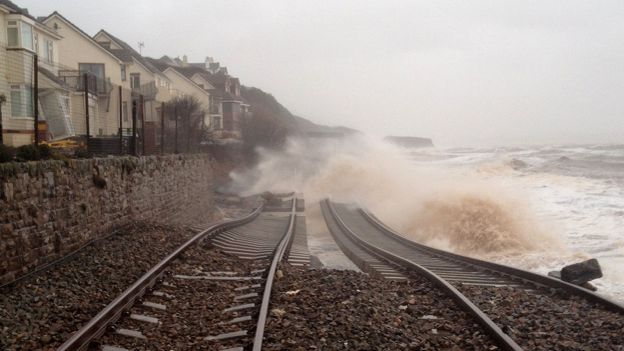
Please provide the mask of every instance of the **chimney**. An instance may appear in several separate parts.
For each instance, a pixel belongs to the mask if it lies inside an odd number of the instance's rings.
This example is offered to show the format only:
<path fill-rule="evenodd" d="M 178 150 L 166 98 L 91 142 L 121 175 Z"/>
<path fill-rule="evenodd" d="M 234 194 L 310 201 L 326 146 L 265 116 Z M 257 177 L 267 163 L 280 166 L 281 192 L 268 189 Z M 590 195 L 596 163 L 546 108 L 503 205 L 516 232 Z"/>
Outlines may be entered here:
<path fill-rule="evenodd" d="M 183 66 L 187 66 L 188 64 L 188 59 L 187 55 L 183 55 L 182 59 L 183 65 Z"/>

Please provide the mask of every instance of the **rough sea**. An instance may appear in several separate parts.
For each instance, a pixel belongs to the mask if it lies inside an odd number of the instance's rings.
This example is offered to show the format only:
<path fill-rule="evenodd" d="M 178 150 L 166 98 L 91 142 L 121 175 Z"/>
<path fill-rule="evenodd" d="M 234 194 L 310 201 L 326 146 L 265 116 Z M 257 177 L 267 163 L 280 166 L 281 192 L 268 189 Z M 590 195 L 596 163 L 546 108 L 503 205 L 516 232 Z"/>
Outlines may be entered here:
<path fill-rule="evenodd" d="M 592 282 L 599 288 L 598 292 L 624 303 L 624 145 L 559 145 L 557 146 L 435 149 L 422 149 L 408 152 L 410 159 L 417 165 L 442 167 L 459 176 L 463 174 L 475 175 L 487 182 L 493 181 L 515 193 L 521 192 L 539 222 L 546 224 L 550 235 L 555 236 L 561 246 L 556 249 L 536 252 L 528 251 L 524 254 L 510 256 L 491 254 L 482 257 L 545 274 L 551 270 L 558 270 L 564 265 L 590 258 L 597 258 L 605 276 Z"/>

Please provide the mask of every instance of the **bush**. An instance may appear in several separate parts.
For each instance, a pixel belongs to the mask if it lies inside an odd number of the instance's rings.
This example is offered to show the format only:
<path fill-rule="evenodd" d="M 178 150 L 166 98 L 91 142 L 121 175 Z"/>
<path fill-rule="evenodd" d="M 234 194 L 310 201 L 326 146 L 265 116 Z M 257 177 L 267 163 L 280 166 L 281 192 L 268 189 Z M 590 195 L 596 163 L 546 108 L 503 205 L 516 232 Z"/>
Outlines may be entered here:
<path fill-rule="evenodd" d="M 49 145 L 45 144 L 41 144 L 40 146 L 39 144 L 39 150 L 40 158 L 45 159 L 47 159 L 51 158 L 52 154 L 52 150 Z"/>
<path fill-rule="evenodd" d="M 0 163 L 9 162 L 13 161 L 15 154 L 15 150 L 12 148 L 8 146 L 1 144 L 0 145 Z"/>
<path fill-rule="evenodd" d="M 87 149 L 85 148 L 78 148 L 74 153 L 74 157 L 77 158 L 89 158 L 89 153 Z"/>
<path fill-rule="evenodd" d="M 39 149 L 33 144 L 29 144 L 31 145 L 24 145 L 17 148 L 17 151 L 16 156 L 19 160 L 28 161 L 40 160 L 41 156 Z"/>

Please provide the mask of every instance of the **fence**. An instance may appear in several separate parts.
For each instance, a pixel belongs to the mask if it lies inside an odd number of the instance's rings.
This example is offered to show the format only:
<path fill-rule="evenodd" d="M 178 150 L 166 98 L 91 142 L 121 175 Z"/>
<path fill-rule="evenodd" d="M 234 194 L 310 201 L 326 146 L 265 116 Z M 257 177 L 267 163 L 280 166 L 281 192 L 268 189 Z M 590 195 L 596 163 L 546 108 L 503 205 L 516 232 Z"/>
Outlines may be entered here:
<path fill-rule="evenodd" d="M 87 67 L 65 67 L 23 49 L 10 49 L 0 46 L 0 143 L 12 146 L 46 143 L 62 148 L 82 148 L 94 155 L 123 154 L 143 155 L 164 153 L 193 152 L 198 150 L 201 138 L 205 137 L 203 112 L 183 99 L 175 98 L 166 103 L 156 100 L 158 89 L 153 82 L 132 88 L 115 84 L 96 70 L 91 70 Z"/>

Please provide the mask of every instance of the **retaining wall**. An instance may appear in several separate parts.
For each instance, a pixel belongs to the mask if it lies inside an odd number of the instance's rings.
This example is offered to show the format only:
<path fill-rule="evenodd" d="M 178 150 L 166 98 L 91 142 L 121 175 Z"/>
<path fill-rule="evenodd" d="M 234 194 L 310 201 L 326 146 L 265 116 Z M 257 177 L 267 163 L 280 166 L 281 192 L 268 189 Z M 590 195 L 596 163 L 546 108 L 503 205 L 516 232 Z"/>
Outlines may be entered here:
<path fill-rule="evenodd" d="M 8 282 L 42 265 L 68 254 L 93 239 L 107 235 L 116 228 L 134 220 L 181 221 L 191 218 L 209 217 L 213 207 L 213 161 L 206 155 L 169 155 L 171 156 L 121 157 L 94 159 L 0 164 L 0 284 Z"/>

